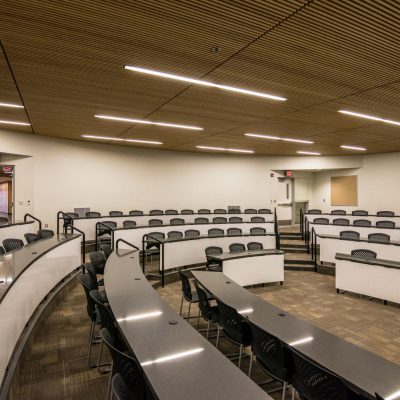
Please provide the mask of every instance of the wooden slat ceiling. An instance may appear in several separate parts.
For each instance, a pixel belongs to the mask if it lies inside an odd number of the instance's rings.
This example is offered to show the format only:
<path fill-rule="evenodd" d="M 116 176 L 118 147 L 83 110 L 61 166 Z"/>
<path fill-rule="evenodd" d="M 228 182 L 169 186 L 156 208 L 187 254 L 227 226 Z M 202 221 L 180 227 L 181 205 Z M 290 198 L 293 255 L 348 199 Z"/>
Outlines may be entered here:
<path fill-rule="evenodd" d="M 32 127 L 11 127 L 16 131 L 78 140 L 82 134 L 88 134 L 163 141 L 164 145 L 156 148 L 184 151 L 196 151 L 196 145 L 232 147 L 255 150 L 257 154 L 292 155 L 298 150 L 317 151 L 325 155 L 353 154 L 340 148 L 342 144 L 364 146 L 372 153 L 400 151 L 400 127 L 338 114 L 340 108 L 400 121 L 400 74 L 398 64 L 400 53 L 400 3 L 394 0 L 159 0 L 118 1 L 114 0 L 10 0 L 0 2 L 0 39 L 6 54 L 0 54 L 0 102 L 24 103 L 27 110 L 0 108 L 0 118 L 32 123 Z M 126 71 L 123 65 L 133 65 L 287 97 L 287 102 L 277 102 Z M 203 131 L 191 131 L 94 119 L 95 113 L 205 127 Z M 312 140 L 313 145 L 271 141 L 244 137 L 245 131 Z M 211 51 L 216 45 L 220 48 L 219 54 Z"/>

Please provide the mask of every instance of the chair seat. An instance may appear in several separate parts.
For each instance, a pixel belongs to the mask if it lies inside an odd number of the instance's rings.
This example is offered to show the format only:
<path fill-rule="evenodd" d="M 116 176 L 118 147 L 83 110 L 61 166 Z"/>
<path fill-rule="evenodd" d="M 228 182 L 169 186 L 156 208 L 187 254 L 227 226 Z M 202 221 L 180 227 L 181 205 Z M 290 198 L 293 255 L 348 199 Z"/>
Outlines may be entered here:
<path fill-rule="evenodd" d="M 206 314 L 208 315 L 203 315 L 204 318 L 210 322 L 215 323 L 219 322 L 220 315 L 219 312 L 218 306 L 212 306 L 209 313 Z"/>
<path fill-rule="evenodd" d="M 198 295 L 197 292 L 193 292 L 193 290 L 191 294 L 191 299 L 188 297 L 184 296 L 185 300 L 191 303 L 198 303 L 199 301 Z M 207 293 L 207 298 L 208 300 L 212 300 L 215 298 L 209 293 Z"/>

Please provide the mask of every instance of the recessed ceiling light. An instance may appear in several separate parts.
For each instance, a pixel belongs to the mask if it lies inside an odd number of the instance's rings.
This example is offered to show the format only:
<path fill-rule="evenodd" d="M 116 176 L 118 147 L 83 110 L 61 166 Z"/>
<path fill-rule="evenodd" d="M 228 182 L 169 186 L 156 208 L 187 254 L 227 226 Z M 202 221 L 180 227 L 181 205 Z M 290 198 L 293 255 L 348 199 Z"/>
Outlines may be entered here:
<path fill-rule="evenodd" d="M 400 122 L 392 120 L 390 120 L 378 117 L 365 114 L 357 113 L 351 111 L 345 110 L 340 110 L 337 112 L 353 116 L 371 120 L 377 121 L 394 125 L 400 126 Z"/>
<path fill-rule="evenodd" d="M 16 125 L 29 126 L 32 124 L 28 123 L 15 121 L 1 120 L 0 119 L 0 124 L 5 124 Z"/>
<path fill-rule="evenodd" d="M 179 128 L 182 129 L 199 130 L 203 130 L 203 128 L 194 126 L 186 125 L 175 124 L 160 122 L 147 121 L 147 120 L 134 119 L 118 117 L 111 116 L 105 115 L 95 115 L 96 118 L 125 122 L 152 125 L 167 127 Z"/>
<path fill-rule="evenodd" d="M 90 139 L 94 139 L 111 141 L 115 141 L 128 142 L 146 144 L 161 145 L 164 143 L 157 141 L 152 141 L 136 139 L 127 139 L 115 137 L 109 137 L 93 135 L 89 135 L 83 134 L 85 135 L 81 135 L 81 137 Z"/>
<path fill-rule="evenodd" d="M 203 80 L 195 79 L 178 75 L 167 73 L 157 71 L 138 67 L 125 65 L 127 66 L 123 67 L 128 70 L 161 77 L 166 78 L 187 82 L 192 84 L 206 86 L 244 94 L 265 98 L 273 100 L 282 101 L 286 101 L 287 99 L 282 97 L 260 92 L 253 91 L 230 86 L 217 84 L 215 83 Z"/>
<path fill-rule="evenodd" d="M 320 156 L 321 154 L 317 152 L 301 151 L 297 151 L 298 154 L 309 155 L 313 155 Z"/>
<path fill-rule="evenodd" d="M 363 147 L 353 146 L 343 145 L 339 146 L 344 149 L 354 150 L 361 151 L 366 151 L 367 149 Z"/>
<path fill-rule="evenodd" d="M 260 138 L 264 139 L 279 140 L 285 141 L 292 142 L 307 144 L 313 144 L 314 142 L 312 141 L 297 139 L 288 138 L 284 137 L 273 136 L 260 134 L 250 133 L 246 133 L 243 135 L 250 137 Z"/>
<path fill-rule="evenodd" d="M 230 148 L 217 147 L 203 146 L 196 146 L 196 148 L 201 149 L 207 150 L 222 151 L 233 152 L 242 153 L 246 153 L 253 154 L 254 152 L 253 150 L 249 150 Z"/>
<path fill-rule="evenodd" d="M 24 108 L 24 106 L 16 104 L 10 103 L 6 103 L 0 102 L 0 107 L 4 107 L 17 108 Z"/>

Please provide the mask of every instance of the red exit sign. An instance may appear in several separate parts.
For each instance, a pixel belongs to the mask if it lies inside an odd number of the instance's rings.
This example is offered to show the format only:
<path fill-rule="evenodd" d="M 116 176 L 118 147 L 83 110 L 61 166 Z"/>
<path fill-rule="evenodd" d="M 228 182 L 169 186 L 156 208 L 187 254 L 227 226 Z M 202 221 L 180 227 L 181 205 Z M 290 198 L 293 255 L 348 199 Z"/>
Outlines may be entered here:
<path fill-rule="evenodd" d="M 288 177 L 292 177 L 292 170 L 286 170 L 285 172 L 285 176 Z"/>

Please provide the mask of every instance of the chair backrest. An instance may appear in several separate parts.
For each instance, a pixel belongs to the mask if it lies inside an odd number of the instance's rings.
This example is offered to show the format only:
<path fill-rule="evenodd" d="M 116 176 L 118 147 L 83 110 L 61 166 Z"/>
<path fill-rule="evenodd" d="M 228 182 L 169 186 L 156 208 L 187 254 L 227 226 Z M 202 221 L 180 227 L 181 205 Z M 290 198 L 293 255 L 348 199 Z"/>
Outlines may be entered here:
<path fill-rule="evenodd" d="M 213 228 L 208 230 L 208 236 L 215 237 L 225 236 L 224 235 L 224 231 L 223 229 Z"/>
<path fill-rule="evenodd" d="M 392 211 L 378 211 L 377 214 L 378 217 L 394 217 L 395 215 L 396 214 Z"/>
<path fill-rule="evenodd" d="M 189 279 L 186 274 L 181 271 L 179 271 L 179 275 L 181 280 L 182 291 L 183 295 L 188 301 L 192 300 L 193 297 L 192 290 Z"/>
<path fill-rule="evenodd" d="M 344 239 L 344 240 L 348 239 L 352 240 L 361 238 L 360 237 L 360 233 L 355 231 L 347 230 L 349 231 L 341 231 L 340 234 L 340 239 Z"/>
<path fill-rule="evenodd" d="M 256 223 L 263 223 L 265 222 L 265 218 L 263 217 L 257 216 L 253 216 L 255 217 L 251 217 L 251 222 Z"/>
<path fill-rule="evenodd" d="M 10 238 L 3 240 L 3 246 L 6 252 L 22 248 L 24 246 L 24 242 L 20 239 Z"/>
<path fill-rule="evenodd" d="M 368 216 L 368 211 L 362 210 L 354 210 L 353 212 L 352 210 L 352 215 L 355 216 Z"/>
<path fill-rule="evenodd" d="M 97 274 L 103 274 L 106 261 L 106 257 L 103 251 L 94 251 L 96 252 L 91 252 L 89 255 L 91 264 L 93 265 Z"/>
<path fill-rule="evenodd" d="M 104 304 L 100 292 L 97 290 L 92 290 L 88 293 L 96 305 L 100 318 L 100 323 L 102 328 L 106 328 L 111 334 L 116 339 L 116 332 L 115 319 L 110 308 L 109 304 Z"/>
<path fill-rule="evenodd" d="M 371 226 L 371 222 L 370 220 L 358 219 L 359 220 L 354 220 L 353 222 L 353 226 L 367 226 L 365 227 Z"/>
<path fill-rule="evenodd" d="M 85 274 L 81 273 L 77 278 L 84 290 L 87 302 L 87 311 L 88 315 L 91 320 L 92 321 L 96 321 L 96 306 L 94 301 L 90 295 L 90 291 L 95 290 L 96 288 L 89 274 Z"/>
<path fill-rule="evenodd" d="M 321 210 L 317 209 L 311 209 L 306 212 L 309 214 L 321 214 L 322 212 Z"/>
<path fill-rule="evenodd" d="M 292 348 L 290 348 L 294 368 L 293 385 L 296 390 L 302 398 L 309 400 L 348 400 L 348 393 L 346 387 L 339 377 L 325 370 L 321 367 L 316 365 L 311 361 L 303 357 L 302 355 Z"/>
<path fill-rule="evenodd" d="M 170 221 L 170 225 L 181 225 L 185 224 L 185 220 L 181 218 L 172 218 Z"/>
<path fill-rule="evenodd" d="M 89 211 L 85 213 L 85 217 L 89 218 L 100 217 L 101 215 L 101 213 L 99 212 Z"/>
<path fill-rule="evenodd" d="M 245 209 L 244 212 L 246 214 L 256 214 L 257 212 L 257 210 L 256 209 L 248 208 L 249 209 Z"/>
<path fill-rule="evenodd" d="M 373 259 L 377 257 L 377 253 L 371 250 L 367 249 L 355 249 L 351 251 L 351 255 L 354 256 L 360 257 L 366 259 Z"/>
<path fill-rule="evenodd" d="M 130 220 L 127 220 L 123 221 L 123 226 L 124 228 L 135 227 L 137 225 L 135 221 Z"/>
<path fill-rule="evenodd" d="M 184 215 L 190 215 L 194 214 L 194 211 L 190 209 L 183 209 L 182 211 L 181 209 L 181 214 Z"/>
<path fill-rule="evenodd" d="M 227 218 L 223 217 L 214 217 L 213 219 L 213 223 L 227 223 Z"/>
<path fill-rule="evenodd" d="M 251 345 L 252 351 L 257 360 L 268 373 L 273 377 L 286 382 L 291 381 L 290 371 L 290 360 L 283 344 L 278 338 L 268 333 L 257 326 L 250 322 L 251 334 L 252 334 Z"/>
<path fill-rule="evenodd" d="M 211 319 L 211 306 L 208 299 L 206 292 L 201 288 L 197 282 L 198 281 L 194 281 L 194 285 L 197 292 L 199 301 L 198 305 L 201 313 L 204 318 L 208 320 Z"/>
<path fill-rule="evenodd" d="M 210 246 L 206 248 L 205 251 L 206 256 L 218 255 L 223 253 L 223 249 L 221 247 L 215 246 Z"/>
<path fill-rule="evenodd" d="M 265 235 L 266 233 L 266 229 L 259 227 L 252 227 L 254 228 L 250 228 L 250 235 Z"/>
<path fill-rule="evenodd" d="M 165 215 L 177 215 L 178 213 L 178 211 L 173 209 L 168 209 L 165 211 Z"/>
<path fill-rule="evenodd" d="M 136 398 L 134 394 L 130 392 L 125 383 L 125 382 L 122 377 L 119 373 L 118 373 L 113 376 L 113 377 L 111 381 L 111 387 L 112 399 L 115 400 L 135 400 Z"/>
<path fill-rule="evenodd" d="M 242 223 L 243 221 L 244 220 L 240 217 L 234 216 L 236 217 L 229 217 L 229 223 Z"/>
<path fill-rule="evenodd" d="M 140 216 L 144 215 L 144 212 L 140 210 L 131 210 L 130 212 L 129 210 L 129 215 L 132 216 Z"/>
<path fill-rule="evenodd" d="M 53 237 L 54 236 L 54 232 L 53 230 L 45 229 L 40 229 L 42 230 L 38 230 L 37 233 L 40 239 L 44 239 Z"/>
<path fill-rule="evenodd" d="M 150 227 L 151 226 L 158 226 L 163 225 L 163 221 L 160 219 L 150 219 L 148 223 Z"/>
<path fill-rule="evenodd" d="M 342 218 L 335 218 L 337 219 L 333 219 L 333 224 L 338 225 L 349 225 L 350 221 L 348 219 Z"/>
<path fill-rule="evenodd" d="M 110 256 L 112 252 L 112 248 L 110 244 L 106 243 L 102 243 L 104 244 L 100 244 L 100 245 L 101 252 L 102 250 L 104 254 L 106 259 Z"/>
<path fill-rule="evenodd" d="M 196 219 L 195 217 L 195 223 L 200 224 L 208 224 L 209 222 L 208 218 L 201 217 L 197 217 Z"/>
<path fill-rule="evenodd" d="M 376 224 L 377 227 L 385 228 L 389 228 L 390 229 L 395 228 L 395 222 L 393 221 L 383 220 L 385 221 L 377 221 Z"/>
<path fill-rule="evenodd" d="M 211 213 L 209 209 L 199 209 L 198 212 L 198 214 L 209 214 Z"/>
<path fill-rule="evenodd" d="M 227 236 L 238 236 L 242 235 L 242 229 L 238 228 L 228 228 L 227 231 Z"/>
<path fill-rule="evenodd" d="M 75 218 L 79 218 L 79 214 L 74 212 L 67 212 L 63 214 L 68 217 L 73 219 Z"/>
<path fill-rule="evenodd" d="M 109 217 L 110 216 L 114 217 L 123 216 L 123 212 L 121 211 L 110 211 L 109 213 Z"/>
<path fill-rule="evenodd" d="M 116 344 L 114 339 L 106 328 L 102 328 L 100 331 L 101 338 L 110 352 L 113 363 L 113 373 L 119 373 L 123 379 L 127 387 L 129 392 L 135 393 L 137 400 L 146 400 L 146 385 L 143 376 L 142 368 L 137 360 L 116 347 Z"/>
<path fill-rule="evenodd" d="M 382 243 L 390 243 L 390 235 L 383 233 L 372 233 L 368 235 L 368 241 Z"/>
<path fill-rule="evenodd" d="M 259 242 L 250 242 L 247 244 L 247 248 L 249 251 L 254 250 L 262 250 L 263 248 L 263 244 Z"/>
<path fill-rule="evenodd" d="M 165 239 L 165 233 L 161 232 L 151 232 L 147 234 L 152 237 L 147 238 L 151 241 L 152 238 L 155 238 L 161 240 Z"/>
<path fill-rule="evenodd" d="M 241 252 L 246 251 L 246 246 L 244 244 L 240 243 L 233 243 L 229 245 L 229 251 L 232 252 Z"/>
<path fill-rule="evenodd" d="M 183 237 L 183 233 L 179 231 L 171 231 L 167 233 L 168 240 L 169 239 L 181 239 Z"/>
<path fill-rule="evenodd" d="M 200 235 L 200 231 L 198 230 L 190 229 L 185 231 L 185 237 L 199 237 Z"/>
<path fill-rule="evenodd" d="M 240 214 L 241 212 L 240 208 L 229 208 L 228 211 L 229 214 Z"/>
<path fill-rule="evenodd" d="M 271 210 L 270 209 L 260 208 L 262 209 L 258 209 L 258 213 L 261 214 L 271 214 Z"/>
<path fill-rule="evenodd" d="M 38 234 L 34 233 L 25 233 L 24 236 L 28 244 L 38 240 L 40 240 L 40 238 Z"/>
<path fill-rule="evenodd" d="M 100 231 L 102 230 L 106 231 L 107 230 L 106 226 L 107 227 L 110 229 L 115 229 L 117 227 L 117 223 L 114 221 L 101 221 L 101 225 L 99 225 L 99 229 Z"/>
<path fill-rule="evenodd" d="M 92 290 L 98 289 L 98 283 L 96 271 L 94 266 L 90 263 L 86 263 L 85 266 L 85 267 L 87 274 L 90 278 L 92 283 L 91 287 L 93 288 Z"/>
<path fill-rule="evenodd" d="M 327 218 L 315 218 L 313 221 L 314 224 L 329 224 L 329 219 Z"/>
<path fill-rule="evenodd" d="M 345 210 L 337 209 L 336 210 L 332 210 L 331 213 L 333 215 L 346 215 L 346 211 Z"/>
<path fill-rule="evenodd" d="M 149 215 L 162 215 L 165 213 L 161 210 L 157 209 L 152 209 L 154 210 L 150 210 Z"/>
<path fill-rule="evenodd" d="M 0 248 L 0 255 L 6 254 L 5 253 L 5 251 L 3 247 L 1 245 Z"/>
<path fill-rule="evenodd" d="M 214 209 L 214 214 L 225 214 L 228 212 L 224 209 Z"/>

